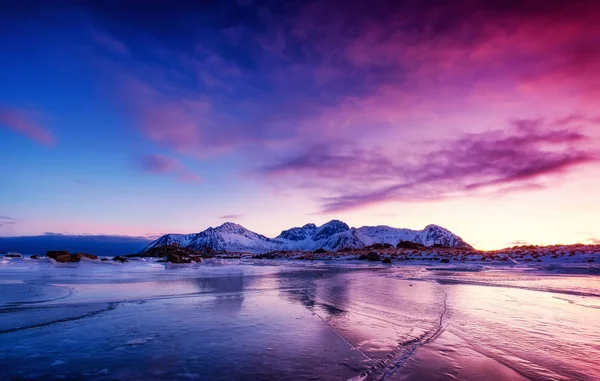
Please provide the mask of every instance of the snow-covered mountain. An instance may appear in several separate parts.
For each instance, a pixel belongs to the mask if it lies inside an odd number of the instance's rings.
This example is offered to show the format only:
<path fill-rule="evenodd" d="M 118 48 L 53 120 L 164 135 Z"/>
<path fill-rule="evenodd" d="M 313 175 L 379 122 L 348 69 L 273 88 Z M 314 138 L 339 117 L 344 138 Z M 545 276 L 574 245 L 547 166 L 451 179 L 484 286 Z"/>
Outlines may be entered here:
<path fill-rule="evenodd" d="M 158 246 L 173 245 L 184 246 L 197 251 L 236 252 L 262 253 L 278 250 L 295 250 L 312 251 L 320 248 L 330 251 L 335 251 L 343 249 L 358 249 L 378 243 L 387 243 L 395 246 L 400 241 L 409 241 L 429 246 L 437 245 L 445 247 L 471 248 L 466 242 L 448 230 L 436 225 L 428 225 L 422 230 L 395 228 L 383 225 L 352 228 L 342 221 L 332 220 L 319 227 L 312 223 L 282 231 L 280 235 L 272 239 L 251 231 L 238 224 L 227 222 L 215 228 L 211 227 L 199 233 L 191 234 L 167 234 L 150 243 L 141 253 Z"/>
<path fill-rule="evenodd" d="M 262 235 L 253 232 L 240 225 L 231 222 L 227 222 L 215 228 L 211 227 L 199 233 L 191 234 L 167 234 L 150 243 L 142 252 L 144 252 L 154 247 L 174 244 L 180 246 L 184 246 L 197 251 L 203 251 L 210 250 L 220 252 L 241 252 L 262 253 L 275 250 L 279 247 L 279 243 Z"/>

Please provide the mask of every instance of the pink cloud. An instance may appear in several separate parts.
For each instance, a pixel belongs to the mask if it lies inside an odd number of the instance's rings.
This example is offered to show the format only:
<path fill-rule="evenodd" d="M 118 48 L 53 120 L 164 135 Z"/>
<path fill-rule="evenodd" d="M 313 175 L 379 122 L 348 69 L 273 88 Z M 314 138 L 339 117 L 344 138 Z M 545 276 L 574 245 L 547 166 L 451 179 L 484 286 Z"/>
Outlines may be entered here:
<path fill-rule="evenodd" d="M 154 154 L 141 157 L 141 165 L 144 170 L 151 173 L 165 175 L 175 175 L 179 181 L 195 183 L 202 181 L 201 176 L 190 170 L 177 160 L 171 157 L 158 154 Z"/>
<path fill-rule="evenodd" d="M 231 220 L 238 219 L 244 216 L 237 214 L 229 214 L 227 215 L 223 215 L 219 217 L 220 219 Z"/>
<path fill-rule="evenodd" d="M 420 152 L 404 152 L 394 155 L 386 155 L 374 150 L 367 150 L 335 145 L 312 147 L 300 155 L 266 167 L 261 171 L 276 181 L 289 181 L 310 188 L 320 189 L 334 195 L 322 198 L 323 212 L 336 212 L 378 203 L 393 201 L 415 201 L 432 200 L 461 196 L 481 190 L 491 190 L 500 194 L 517 191 L 542 189 L 543 185 L 536 181 L 548 176 L 555 176 L 580 165 L 598 162 L 598 154 L 590 144 L 590 138 L 578 131 L 572 121 L 583 120 L 593 124 L 594 118 L 572 117 L 555 121 L 533 120 L 514 120 L 509 129 L 465 134 L 456 138 L 437 143 L 430 147 L 420 147 Z"/>
<path fill-rule="evenodd" d="M 55 144 L 55 140 L 51 132 L 41 125 L 35 120 L 37 114 L 28 110 L 15 108 L 13 107 L 0 105 L 0 125 L 26 136 L 39 143 L 48 146 L 52 146 Z"/>

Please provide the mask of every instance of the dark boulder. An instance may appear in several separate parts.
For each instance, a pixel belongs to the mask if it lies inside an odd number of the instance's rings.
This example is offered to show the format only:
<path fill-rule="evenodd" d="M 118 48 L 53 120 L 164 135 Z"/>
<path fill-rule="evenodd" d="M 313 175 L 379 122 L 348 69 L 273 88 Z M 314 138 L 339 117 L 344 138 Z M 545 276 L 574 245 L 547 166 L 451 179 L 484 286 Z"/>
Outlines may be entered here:
<path fill-rule="evenodd" d="M 169 262 L 175 264 L 182 264 L 191 263 L 191 259 L 186 257 L 182 257 L 178 255 L 173 253 L 169 253 L 168 255 L 167 253 L 167 262 Z"/>
<path fill-rule="evenodd" d="M 388 258 L 384 258 L 382 262 L 382 263 L 386 264 L 390 264 L 392 263 L 391 258 L 387 257 Z"/>
<path fill-rule="evenodd" d="M 79 253 L 71 254 L 67 251 L 48 251 L 46 255 L 51 258 L 58 262 L 62 263 L 71 262 L 79 262 L 83 257 L 94 260 L 99 258 L 95 255 L 83 253 Z"/>
<path fill-rule="evenodd" d="M 72 260 L 72 256 L 69 254 L 62 254 L 64 255 L 60 255 L 56 256 L 55 260 L 58 262 L 62 263 L 71 262 L 75 262 Z"/>
<path fill-rule="evenodd" d="M 175 245 L 166 245 L 164 246 L 159 246 L 152 248 L 145 252 L 142 256 L 145 257 L 167 257 L 170 253 L 179 257 L 188 257 L 194 255 L 201 255 L 202 253 L 193 250 L 188 248 Z"/>
<path fill-rule="evenodd" d="M 401 240 L 396 246 L 397 248 L 412 249 L 422 249 L 426 248 L 426 246 L 422 244 L 413 242 L 411 241 L 407 241 Z"/>
<path fill-rule="evenodd" d="M 98 260 L 98 256 L 90 254 L 82 253 L 75 253 L 71 255 L 73 263 L 74 262 L 79 262 L 82 258 L 86 258 L 94 260 Z"/>
<path fill-rule="evenodd" d="M 5 255 L 7 256 L 5 257 L 12 258 L 22 258 L 22 255 L 19 253 L 9 253 Z"/>
<path fill-rule="evenodd" d="M 451 261 L 447 258 L 442 258 L 441 260 L 440 258 L 440 263 L 448 263 Z"/>
<path fill-rule="evenodd" d="M 360 260 L 367 260 L 368 258 L 366 254 L 362 254 L 357 258 Z"/>
<path fill-rule="evenodd" d="M 101 258 L 101 261 L 108 261 L 108 258 Z"/>
<path fill-rule="evenodd" d="M 38 255 L 33 255 L 29 258 L 34 259 L 38 259 L 41 257 Z"/>
<path fill-rule="evenodd" d="M 380 261 L 381 259 L 379 254 L 375 252 L 371 252 L 367 253 L 367 260 L 372 261 Z"/>
<path fill-rule="evenodd" d="M 57 257 L 66 255 L 70 256 L 69 252 L 67 251 L 47 251 L 46 256 L 53 259 L 57 260 Z"/>
<path fill-rule="evenodd" d="M 328 251 L 323 248 L 319 248 L 315 250 L 314 249 L 314 253 L 325 253 Z"/>
<path fill-rule="evenodd" d="M 129 262 L 129 260 L 128 259 L 121 256 L 116 256 L 111 260 L 120 262 L 122 263 Z"/>

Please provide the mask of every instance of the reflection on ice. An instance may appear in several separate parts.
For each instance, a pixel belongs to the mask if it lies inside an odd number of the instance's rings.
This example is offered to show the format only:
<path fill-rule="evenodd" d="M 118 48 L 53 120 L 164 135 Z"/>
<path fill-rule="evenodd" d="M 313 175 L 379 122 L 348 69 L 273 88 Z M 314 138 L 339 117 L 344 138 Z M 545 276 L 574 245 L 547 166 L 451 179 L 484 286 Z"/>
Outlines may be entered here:
<path fill-rule="evenodd" d="M 152 260 L 136 260 L 126 264 L 99 261 L 62 264 L 24 258 L 12 258 L 0 266 L 0 378 L 46 379 L 50 378 L 83 379 L 379 379 L 402 380 L 445 379 L 594 379 L 600 372 L 600 306 L 600 277 L 580 274 L 563 275 L 537 268 L 470 266 L 388 266 L 368 264 L 282 261 L 218 260 L 200 264 L 167 266 Z"/>

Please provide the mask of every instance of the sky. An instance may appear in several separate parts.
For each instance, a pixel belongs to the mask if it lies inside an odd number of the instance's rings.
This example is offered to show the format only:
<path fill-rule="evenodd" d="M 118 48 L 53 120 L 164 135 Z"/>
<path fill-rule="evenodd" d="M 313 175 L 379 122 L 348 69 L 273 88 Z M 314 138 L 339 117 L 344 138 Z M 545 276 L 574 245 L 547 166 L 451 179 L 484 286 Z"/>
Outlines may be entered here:
<path fill-rule="evenodd" d="M 170 232 L 191 233 L 231 220 L 270 237 L 289 227 L 340 219 L 352 226 L 379 225 L 420 229 L 431 223 L 444 226 L 481 250 L 523 244 L 600 243 L 600 74 L 600 2 L 571 0 L 341 1 L 65 1 L 48 1 L 0 2 L 0 236 L 38 235 L 43 233 L 154 236 Z"/>

